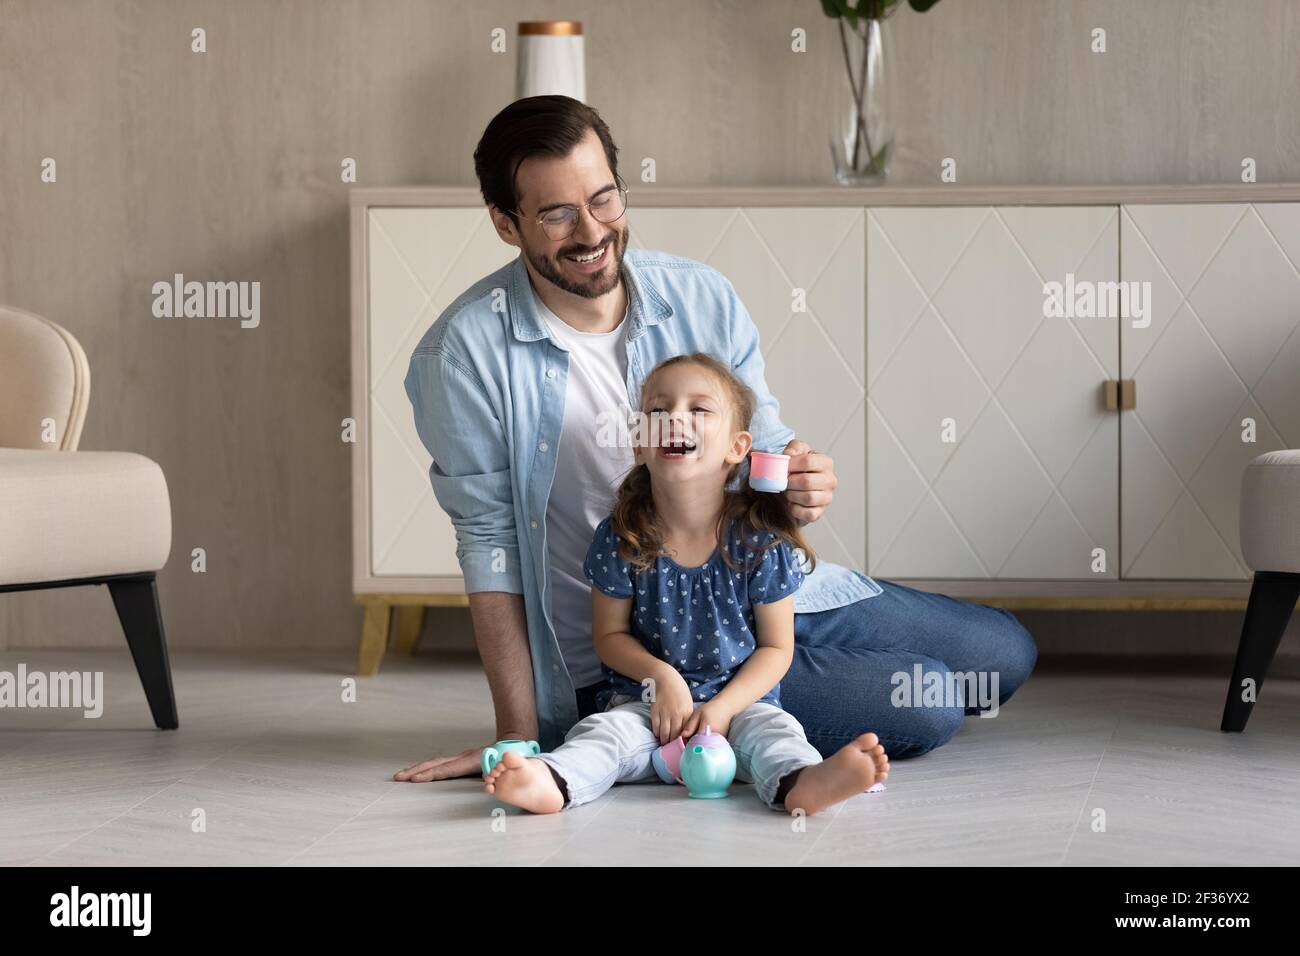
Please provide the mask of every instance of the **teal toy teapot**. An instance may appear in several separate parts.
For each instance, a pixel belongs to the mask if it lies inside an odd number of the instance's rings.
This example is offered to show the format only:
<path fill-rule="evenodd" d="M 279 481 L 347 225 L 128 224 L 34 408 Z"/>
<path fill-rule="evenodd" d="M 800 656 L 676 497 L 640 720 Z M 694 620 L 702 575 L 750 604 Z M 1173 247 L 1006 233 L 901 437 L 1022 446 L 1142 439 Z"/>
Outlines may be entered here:
<path fill-rule="evenodd" d="M 734 752 L 723 736 L 712 732 L 711 727 L 706 725 L 704 731 L 695 735 L 688 741 L 680 758 L 680 774 L 682 781 L 688 788 L 688 796 L 700 799 L 715 799 L 728 797 L 727 790 L 735 777 L 737 764 Z"/>
<path fill-rule="evenodd" d="M 538 742 L 534 740 L 505 739 L 497 741 L 494 745 L 484 748 L 481 754 L 481 768 L 484 775 L 488 774 L 500 761 L 504 754 L 510 752 L 515 752 L 527 757 L 534 756 L 542 752 Z"/>

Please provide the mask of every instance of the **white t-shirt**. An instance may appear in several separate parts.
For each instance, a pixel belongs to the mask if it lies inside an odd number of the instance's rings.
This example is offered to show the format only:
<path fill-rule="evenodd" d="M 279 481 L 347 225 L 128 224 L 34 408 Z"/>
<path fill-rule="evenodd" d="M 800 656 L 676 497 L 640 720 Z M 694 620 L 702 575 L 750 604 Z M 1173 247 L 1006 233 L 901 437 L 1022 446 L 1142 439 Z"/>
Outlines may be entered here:
<path fill-rule="evenodd" d="M 626 382 L 626 314 L 616 329 L 606 333 L 584 333 L 568 325 L 545 306 L 534 290 L 534 302 L 556 341 L 570 353 L 561 433 L 557 451 L 557 464 L 546 515 L 547 545 L 550 572 L 552 620 L 559 646 L 576 689 L 601 681 L 603 674 L 591 642 L 591 586 L 582 569 L 596 526 L 611 513 L 617 488 L 635 461 L 627 442 L 599 442 L 598 437 L 621 433 L 618 422 L 626 423 L 630 408 Z"/>

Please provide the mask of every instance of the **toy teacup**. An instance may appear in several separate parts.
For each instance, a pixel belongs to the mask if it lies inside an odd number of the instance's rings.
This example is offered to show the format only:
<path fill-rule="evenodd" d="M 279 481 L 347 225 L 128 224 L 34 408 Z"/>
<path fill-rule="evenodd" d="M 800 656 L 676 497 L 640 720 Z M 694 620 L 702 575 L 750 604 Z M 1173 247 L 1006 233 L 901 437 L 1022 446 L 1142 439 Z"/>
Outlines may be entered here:
<path fill-rule="evenodd" d="M 787 489 L 790 456 L 784 454 L 753 451 L 750 456 L 749 486 L 758 492 L 779 493 Z"/>
<path fill-rule="evenodd" d="M 534 740 L 505 739 L 498 741 L 493 745 L 483 749 L 481 756 L 481 768 L 484 775 L 488 774 L 498 764 L 506 752 L 517 752 L 526 757 L 535 756 L 541 752 L 539 743 Z"/>
<path fill-rule="evenodd" d="M 686 748 L 685 740 L 679 736 L 669 743 L 658 748 L 652 755 L 652 765 L 661 781 L 668 784 L 683 783 L 680 773 L 681 758 Z"/>

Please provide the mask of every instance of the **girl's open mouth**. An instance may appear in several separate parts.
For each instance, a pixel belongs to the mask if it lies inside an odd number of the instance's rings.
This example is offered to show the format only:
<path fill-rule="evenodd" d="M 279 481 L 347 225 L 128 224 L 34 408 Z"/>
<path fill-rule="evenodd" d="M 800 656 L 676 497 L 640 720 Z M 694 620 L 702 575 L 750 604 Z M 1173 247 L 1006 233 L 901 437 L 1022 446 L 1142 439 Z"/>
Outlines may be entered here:
<path fill-rule="evenodd" d="M 660 447 L 660 453 L 662 457 L 673 459 L 681 459 L 693 455 L 697 449 L 696 443 L 684 438 L 680 438 L 664 442 Z"/>

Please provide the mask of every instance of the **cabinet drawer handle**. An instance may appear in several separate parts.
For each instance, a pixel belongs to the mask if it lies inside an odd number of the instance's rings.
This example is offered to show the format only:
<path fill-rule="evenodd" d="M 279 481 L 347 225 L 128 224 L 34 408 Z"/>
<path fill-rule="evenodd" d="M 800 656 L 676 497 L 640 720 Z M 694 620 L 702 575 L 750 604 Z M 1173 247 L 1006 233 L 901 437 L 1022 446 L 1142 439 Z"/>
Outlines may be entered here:
<path fill-rule="evenodd" d="M 1116 411 L 1134 410 L 1136 406 L 1136 385 L 1135 380 L 1106 380 L 1103 384 L 1103 398 L 1105 410 Z"/>

